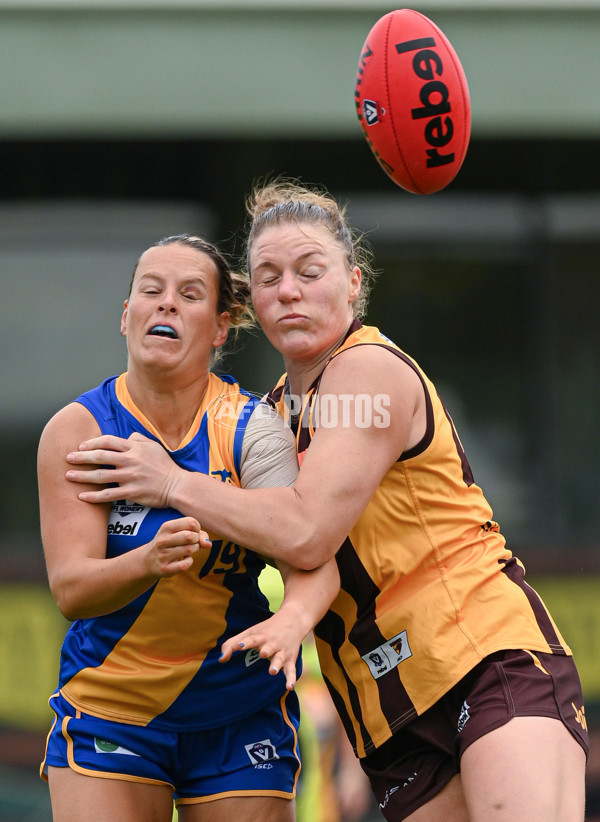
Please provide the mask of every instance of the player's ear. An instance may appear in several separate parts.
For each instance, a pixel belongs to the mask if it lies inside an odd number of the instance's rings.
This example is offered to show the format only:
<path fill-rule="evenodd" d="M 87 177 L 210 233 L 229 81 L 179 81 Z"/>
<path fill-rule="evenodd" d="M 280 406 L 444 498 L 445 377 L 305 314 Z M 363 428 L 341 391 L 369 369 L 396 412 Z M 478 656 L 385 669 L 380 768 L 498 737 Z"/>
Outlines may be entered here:
<path fill-rule="evenodd" d="M 128 300 L 124 300 L 124 308 L 121 319 L 120 331 L 123 336 L 126 336 L 126 323 L 128 308 Z"/>
<path fill-rule="evenodd" d="M 217 316 L 217 331 L 213 343 L 215 349 L 224 344 L 228 335 L 230 324 L 230 313 L 226 311 Z"/>
<path fill-rule="evenodd" d="M 356 265 L 351 271 L 350 283 L 350 287 L 349 302 L 354 303 L 358 297 L 360 293 L 361 284 L 362 280 L 362 274 L 360 268 Z"/>

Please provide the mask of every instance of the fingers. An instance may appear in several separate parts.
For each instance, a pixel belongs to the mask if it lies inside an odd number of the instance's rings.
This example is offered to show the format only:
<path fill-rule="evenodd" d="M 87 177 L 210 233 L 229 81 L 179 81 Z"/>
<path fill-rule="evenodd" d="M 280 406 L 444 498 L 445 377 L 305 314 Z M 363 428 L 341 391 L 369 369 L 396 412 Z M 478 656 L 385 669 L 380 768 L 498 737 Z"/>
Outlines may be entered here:
<path fill-rule="evenodd" d="M 80 445 L 80 450 L 69 453 L 66 458 L 71 467 L 65 474 L 68 481 L 90 485 L 106 485 L 111 487 L 100 490 L 82 489 L 78 497 L 83 501 L 93 503 L 111 502 L 121 498 L 131 499 L 154 508 L 168 508 L 168 489 L 173 475 L 181 470 L 158 442 L 138 434 L 132 434 L 128 440 L 108 435 L 90 439 Z"/>
<path fill-rule="evenodd" d="M 75 470 L 69 469 L 66 473 L 66 477 L 69 481 L 82 483 L 103 484 L 115 481 L 113 469 L 93 469 Z M 68 458 L 72 455 L 67 455 L 67 461 L 71 461 Z"/>
<path fill-rule="evenodd" d="M 296 668 L 295 661 L 288 661 L 283 668 L 286 680 L 286 689 L 289 691 L 293 690 L 296 682 Z"/>
<path fill-rule="evenodd" d="M 159 576 L 171 576 L 179 572 L 187 570 L 193 565 L 195 554 L 203 547 L 210 547 L 210 541 L 206 532 L 202 531 L 197 520 L 191 517 L 182 517 L 177 519 L 164 522 L 159 529 L 154 539 L 149 545 L 149 562 Z"/>
<path fill-rule="evenodd" d="M 134 494 L 129 493 L 121 486 L 116 486 L 103 489 L 96 491 L 83 491 L 78 494 L 78 498 L 83 501 L 91 503 L 103 503 L 112 502 L 116 500 L 125 498 L 130 499 L 134 497 Z M 78 482 L 87 482 L 90 480 L 84 479 L 78 479 L 68 476 L 67 479 Z"/>
<path fill-rule="evenodd" d="M 226 640 L 221 647 L 221 655 L 218 661 L 223 663 L 228 662 L 234 653 L 251 649 L 255 649 L 263 659 L 270 659 L 269 672 L 272 676 L 283 672 L 286 680 L 286 686 L 287 690 L 293 690 L 296 682 L 296 661 L 299 650 L 297 644 L 289 648 L 280 647 L 283 643 L 279 643 L 269 638 L 267 633 L 263 631 L 257 632 L 251 629 Z"/>
<path fill-rule="evenodd" d="M 71 453 L 67 455 L 68 461 L 76 464 L 87 463 L 110 463 L 115 456 L 115 453 L 127 451 L 130 446 L 127 439 L 122 438 L 111 435 L 104 435 L 87 440 L 79 445 L 79 450 Z"/>
<path fill-rule="evenodd" d="M 87 440 L 79 445 L 79 451 L 89 451 L 103 449 L 113 451 L 128 451 L 130 440 L 143 441 L 152 441 L 148 438 L 136 432 L 127 439 L 111 435 L 103 435 Z"/>
<path fill-rule="evenodd" d="M 134 431 L 128 439 L 121 438 L 113 435 L 104 435 L 87 440 L 79 445 L 79 450 L 68 454 L 67 461 L 75 465 L 88 464 L 107 464 L 119 466 L 123 463 L 123 458 L 119 456 L 130 450 L 135 443 L 153 443 L 154 441 Z"/>

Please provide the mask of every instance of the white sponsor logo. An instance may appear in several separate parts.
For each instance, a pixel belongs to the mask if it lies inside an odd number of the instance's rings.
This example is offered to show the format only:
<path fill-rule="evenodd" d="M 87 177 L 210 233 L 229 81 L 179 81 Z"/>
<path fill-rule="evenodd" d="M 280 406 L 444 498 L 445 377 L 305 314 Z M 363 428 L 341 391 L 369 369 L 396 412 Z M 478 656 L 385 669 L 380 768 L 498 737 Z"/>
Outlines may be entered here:
<path fill-rule="evenodd" d="M 468 704 L 465 699 L 462 706 L 457 726 L 457 731 L 460 733 L 463 729 L 470 718 L 469 710 L 470 706 Z"/>
<path fill-rule="evenodd" d="M 254 765 L 264 767 L 265 763 L 270 761 L 279 759 L 275 746 L 271 743 L 270 739 L 264 740 L 246 745 L 245 749 L 251 761 Z"/>
<path fill-rule="evenodd" d="M 383 644 L 362 656 L 362 658 L 368 665 L 372 675 L 376 679 L 398 666 L 403 661 L 413 655 L 409 645 L 406 630 L 402 632 Z"/>
<path fill-rule="evenodd" d="M 408 787 L 417 778 L 418 774 L 417 772 L 413 772 L 413 775 L 409 777 L 400 785 L 387 789 L 385 794 L 384 801 L 379 803 L 379 807 L 383 810 L 388 804 L 392 796 L 399 790 Z"/>
<path fill-rule="evenodd" d="M 108 535 L 131 536 L 136 536 L 143 521 L 149 512 L 150 508 L 128 500 L 118 500 L 113 502 L 108 525 Z"/>
<path fill-rule="evenodd" d="M 245 657 L 245 666 L 248 667 L 255 663 L 261 659 L 259 652 L 255 649 L 251 649 L 246 652 Z"/>
<path fill-rule="evenodd" d="M 389 802 L 392 795 L 400 789 L 400 786 L 396 786 L 386 791 L 384 801 L 379 803 L 379 807 L 383 810 Z"/>

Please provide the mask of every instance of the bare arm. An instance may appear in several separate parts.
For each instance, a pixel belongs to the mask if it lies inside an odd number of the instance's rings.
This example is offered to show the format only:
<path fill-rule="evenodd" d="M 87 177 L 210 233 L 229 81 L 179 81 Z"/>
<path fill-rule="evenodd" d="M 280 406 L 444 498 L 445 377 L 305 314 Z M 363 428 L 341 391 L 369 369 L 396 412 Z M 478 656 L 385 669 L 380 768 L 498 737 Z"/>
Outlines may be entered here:
<path fill-rule="evenodd" d="M 84 618 L 108 613 L 126 604 L 145 591 L 162 576 L 168 576 L 188 568 L 193 561 L 192 554 L 198 550 L 202 536 L 198 522 L 190 517 L 171 521 L 163 525 L 152 542 L 114 558 L 106 559 L 107 527 L 110 505 L 88 506 L 77 497 L 77 487 L 65 480 L 65 454 L 82 440 L 99 434 L 98 425 L 88 410 L 74 402 L 60 411 L 49 422 L 42 433 L 38 453 L 38 477 L 41 530 L 50 587 L 60 610 L 69 619 Z"/>
<path fill-rule="evenodd" d="M 149 441 L 104 438 L 83 444 L 84 451 L 68 455 L 71 465 L 86 463 L 102 464 L 109 462 L 117 467 L 113 474 L 98 470 L 92 472 L 93 482 L 117 481 L 122 488 L 82 493 L 81 499 L 98 502 L 125 494 L 162 507 L 170 505 L 190 515 L 199 515 L 204 525 L 262 553 L 303 569 L 315 568 L 332 557 L 358 519 L 387 471 L 403 452 L 417 443 L 425 433 L 425 404 L 423 387 L 416 373 L 397 357 L 377 346 L 359 346 L 335 358 L 324 373 L 320 393 L 338 399 L 330 413 L 337 416 L 338 424 L 331 427 L 319 426 L 308 450 L 294 488 L 244 490 L 225 486 L 205 477 L 184 472 L 165 461 Z M 344 398 L 357 395 L 380 396 L 383 390 L 387 395 L 388 425 L 357 426 L 353 408 L 348 412 Z M 69 471 L 70 479 L 78 481 L 81 474 Z"/>
<path fill-rule="evenodd" d="M 339 590 L 339 575 L 336 563 L 334 559 L 311 571 L 297 570 L 280 560 L 276 563 L 284 582 L 284 596 L 282 604 L 272 617 L 227 640 L 223 645 L 221 661 L 227 662 L 235 650 L 256 648 L 262 657 L 271 659 L 270 673 L 275 674 L 284 670 L 288 690 L 294 687 L 296 676 L 296 662 L 301 643 L 317 622 L 323 617 Z M 297 479 L 298 465 L 294 436 L 277 413 L 265 404 L 257 407 L 248 424 L 242 447 L 241 488 L 261 488 L 292 485 Z"/>
<path fill-rule="evenodd" d="M 279 561 L 277 565 L 284 580 L 284 598 L 280 607 L 272 617 L 228 639 L 222 646 L 221 662 L 227 662 L 235 651 L 252 648 L 258 650 L 261 657 L 271 659 L 269 672 L 274 675 L 283 669 L 288 690 L 293 689 L 296 679 L 296 661 L 301 644 L 319 620 L 323 617 L 339 590 L 339 575 L 335 559 L 312 571 L 304 571 L 292 568 Z"/>

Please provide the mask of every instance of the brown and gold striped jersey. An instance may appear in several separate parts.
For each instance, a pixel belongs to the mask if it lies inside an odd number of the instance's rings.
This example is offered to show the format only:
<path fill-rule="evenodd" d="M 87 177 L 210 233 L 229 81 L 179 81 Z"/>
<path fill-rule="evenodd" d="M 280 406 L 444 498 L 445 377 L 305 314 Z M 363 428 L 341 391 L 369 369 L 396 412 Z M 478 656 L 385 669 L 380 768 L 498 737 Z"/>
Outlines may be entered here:
<path fill-rule="evenodd" d="M 571 653 L 539 596 L 524 580 L 524 566 L 509 551 L 488 502 L 474 479 L 455 428 L 434 386 L 415 361 L 373 327 L 354 322 L 334 358 L 351 347 L 378 344 L 410 366 L 420 378 L 426 398 L 427 429 L 419 445 L 399 455 L 337 553 L 342 588 L 329 611 L 315 629 L 321 667 L 336 706 L 358 755 L 362 758 L 386 741 L 397 729 L 429 708 L 484 657 L 501 649 L 518 648 L 561 654 Z M 300 460 L 310 443 L 315 430 L 315 401 L 319 392 L 322 373 L 302 400 L 296 435 Z M 289 417 L 285 374 L 269 396 L 282 417 Z"/>

